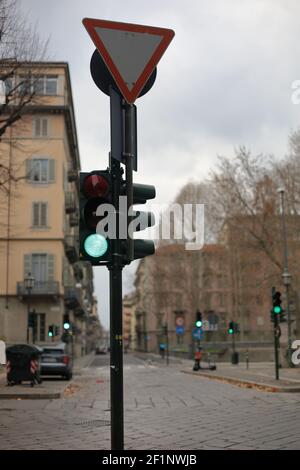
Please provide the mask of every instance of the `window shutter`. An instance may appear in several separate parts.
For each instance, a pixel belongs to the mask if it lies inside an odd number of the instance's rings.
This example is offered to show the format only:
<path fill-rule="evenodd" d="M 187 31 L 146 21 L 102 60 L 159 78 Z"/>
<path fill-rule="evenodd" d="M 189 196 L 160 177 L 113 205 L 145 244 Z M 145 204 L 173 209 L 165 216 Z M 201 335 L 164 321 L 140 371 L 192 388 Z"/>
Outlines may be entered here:
<path fill-rule="evenodd" d="M 42 119 L 42 131 L 41 133 L 43 137 L 44 135 L 44 137 L 48 135 L 48 120 L 46 119 Z"/>
<path fill-rule="evenodd" d="M 47 226 L 47 208 L 48 204 L 46 203 L 40 203 L 40 226 L 45 227 Z"/>
<path fill-rule="evenodd" d="M 32 271 L 31 254 L 25 254 L 24 257 L 24 279 L 27 274 L 32 272 Z"/>
<path fill-rule="evenodd" d="M 49 254 L 47 258 L 48 258 L 48 281 L 53 281 L 54 279 L 54 255 L 50 254 Z"/>
<path fill-rule="evenodd" d="M 40 225 L 39 210 L 39 203 L 33 203 L 32 206 L 33 216 L 32 221 L 32 225 L 35 227 Z"/>
<path fill-rule="evenodd" d="M 31 159 L 27 159 L 26 162 L 26 179 L 29 181 L 33 180 L 32 179 L 32 165 L 33 161 Z"/>
<path fill-rule="evenodd" d="M 41 122 L 40 118 L 35 118 L 34 121 L 34 134 L 37 138 L 38 137 L 41 135 Z"/>
<path fill-rule="evenodd" d="M 49 159 L 48 162 L 49 168 L 49 182 L 54 182 L 55 180 L 55 160 L 51 159 Z"/>

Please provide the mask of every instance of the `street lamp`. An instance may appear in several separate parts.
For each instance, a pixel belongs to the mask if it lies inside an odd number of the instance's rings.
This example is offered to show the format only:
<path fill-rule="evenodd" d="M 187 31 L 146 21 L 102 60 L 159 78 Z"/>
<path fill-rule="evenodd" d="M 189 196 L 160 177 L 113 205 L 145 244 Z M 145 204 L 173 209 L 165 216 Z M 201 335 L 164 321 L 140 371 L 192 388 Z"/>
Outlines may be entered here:
<path fill-rule="evenodd" d="M 35 280 L 31 273 L 30 272 L 26 274 L 24 278 L 24 285 L 28 295 L 28 305 L 27 303 L 28 308 L 27 313 L 28 313 L 27 322 L 27 343 L 29 343 L 29 328 L 30 312 L 30 308 L 31 292 L 34 286 L 34 282 Z M 33 343 L 34 341 L 34 328 L 35 322 L 34 320 L 33 327 Z"/>
<path fill-rule="evenodd" d="M 287 240 L 285 218 L 284 195 L 285 191 L 284 188 L 279 188 L 278 193 L 280 194 L 281 206 L 282 231 L 283 239 L 283 250 L 284 268 L 282 276 L 285 287 L 286 295 L 286 312 L 287 316 L 288 336 L 288 350 L 287 348 L 288 356 L 288 360 L 290 366 L 291 364 L 292 345 L 291 322 L 290 308 L 289 293 L 289 287 L 291 283 L 291 275 L 288 269 L 288 253 Z"/>

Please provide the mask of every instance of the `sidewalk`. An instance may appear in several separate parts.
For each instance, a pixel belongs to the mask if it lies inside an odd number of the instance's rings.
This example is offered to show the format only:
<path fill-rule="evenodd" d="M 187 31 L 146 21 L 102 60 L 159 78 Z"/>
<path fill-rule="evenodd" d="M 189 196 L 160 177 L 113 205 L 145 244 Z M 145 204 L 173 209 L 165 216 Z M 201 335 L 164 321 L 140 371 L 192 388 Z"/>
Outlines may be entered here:
<path fill-rule="evenodd" d="M 37 384 L 32 388 L 28 382 L 25 382 L 19 385 L 7 386 L 6 377 L 6 372 L 5 368 L 0 368 L 0 400 L 3 399 L 57 399 L 63 397 L 65 390 L 69 387 L 72 382 L 64 380 L 58 377 L 48 378 L 43 378 L 42 384 Z M 94 356 L 94 352 L 74 360 L 73 375 L 79 375 L 82 368 L 88 367 Z"/>
<path fill-rule="evenodd" d="M 193 371 L 193 362 L 192 360 L 189 368 L 185 367 L 181 371 L 181 372 L 214 380 L 217 380 L 229 383 L 245 388 L 255 388 L 259 390 L 270 392 L 296 392 L 300 393 L 300 368 L 279 368 L 279 380 L 275 380 L 275 368 L 274 363 L 252 363 L 248 370 L 246 369 L 245 364 L 234 365 L 222 363 L 217 365 L 217 370 L 213 371 L 204 368 L 197 371 Z M 208 367 L 205 363 L 201 366 Z"/>

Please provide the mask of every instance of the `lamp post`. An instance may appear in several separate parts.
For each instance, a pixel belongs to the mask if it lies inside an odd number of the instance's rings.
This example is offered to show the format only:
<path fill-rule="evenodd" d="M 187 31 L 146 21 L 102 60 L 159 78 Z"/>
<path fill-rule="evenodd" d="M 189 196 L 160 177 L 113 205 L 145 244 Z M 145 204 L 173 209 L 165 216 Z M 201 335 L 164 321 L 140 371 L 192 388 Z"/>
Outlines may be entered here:
<path fill-rule="evenodd" d="M 28 316 L 27 317 L 27 343 L 29 343 L 29 328 L 30 312 L 30 308 L 31 292 L 34 286 L 34 283 L 35 279 L 31 274 L 30 272 L 26 274 L 24 278 L 24 285 L 28 295 L 28 299 L 27 308 L 28 306 L 27 312 Z M 33 327 L 33 343 L 34 341 L 34 334 L 35 320 L 34 318 Z"/>
<path fill-rule="evenodd" d="M 286 312 L 287 316 L 288 336 L 288 350 L 287 348 L 289 366 L 291 363 L 292 345 L 291 322 L 290 308 L 289 293 L 289 287 L 291 283 L 291 275 L 288 269 L 288 254 L 287 239 L 285 218 L 284 195 L 285 190 L 279 187 L 278 192 L 280 194 L 281 206 L 282 234 L 283 238 L 283 253 L 284 267 L 282 276 L 283 278 L 283 282 L 285 286 L 286 298 Z"/>

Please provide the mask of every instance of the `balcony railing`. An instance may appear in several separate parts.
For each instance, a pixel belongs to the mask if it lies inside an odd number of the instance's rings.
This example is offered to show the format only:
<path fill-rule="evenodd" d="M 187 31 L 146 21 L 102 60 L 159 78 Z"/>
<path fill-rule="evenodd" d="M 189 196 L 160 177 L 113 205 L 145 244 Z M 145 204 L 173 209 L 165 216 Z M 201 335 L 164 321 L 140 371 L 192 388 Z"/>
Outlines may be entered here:
<path fill-rule="evenodd" d="M 67 234 L 64 239 L 65 251 L 66 255 L 68 259 L 71 264 L 75 263 L 79 259 L 78 246 L 78 236 Z"/>
<path fill-rule="evenodd" d="M 75 193 L 70 191 L 67 191 L 65 194 L 65 210 L 67 214 L 70 214 L 76 212 L 77 208 L 76 198 L 75 197 Z"/>
<path fill-rule="evenodd" d="M 78 171 L 74 169 L 68 169 L 67 176 L 68 174 L 68 181 L 71 182 L 76 181 L 78 177 Z"/>
<path fill-rule="evenodd" d="M 59 295 L 59 282 L 55 281 L 36 281 L 34 282 L 34 286 L 30 291 L 30 295 L 33 296 L 55 296 Z M 17 282 L 17 294 L 18 296 L 27 297 L 29 293 L 29 292 L 25 287 L 24 282 Z"/>
<path fill-rule="evenodd" d="M 65 287 L 64 292 L 64 296 L 65 304 L 70 308 L 75 308 L 80 306 L 81 304 L 81 294 L 79 290 L 75 287 Z"/>
<path fill-rule="evenodd" d="M 70 228 L 71 227 L 75 227 L 79 225 L 79 216 L 78 211 L 75 212 L 70 214 L 69 221 Z"/>

